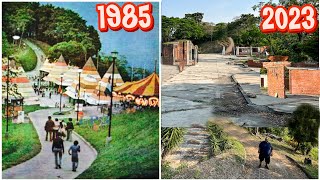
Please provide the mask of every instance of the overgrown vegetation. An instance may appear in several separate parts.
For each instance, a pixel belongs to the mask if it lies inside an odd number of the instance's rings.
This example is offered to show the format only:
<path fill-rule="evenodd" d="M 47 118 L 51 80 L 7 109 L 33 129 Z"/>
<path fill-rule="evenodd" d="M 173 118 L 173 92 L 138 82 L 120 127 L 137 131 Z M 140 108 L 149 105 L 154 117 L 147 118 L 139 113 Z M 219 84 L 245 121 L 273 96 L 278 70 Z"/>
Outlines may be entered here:
<path fill-rule="evenodd" d="M 13 124 L 10 117 L 8 125 L 9 135 L 8 139 L 5 138 L 6 126 L 6 118 L 3 118 L 2 119 L 2 170 L 9 168 L 13 166 L 21 163 L 30 159 L 39 153 L 41 149 L 41 145 L 36 131 L 32 123 L 32 122 L 21 124 Z M 37 110 L 47 108 L 45 107 L 41 107 L 37 105 L 31 105 L 29 106 L 24 106 L 24 110 L 26 114 Z M 4 117 L 4 112 L 5 106 L 2 106 L 2 113 Z"/>
<path fill-rule="evenodd" d="M 302 104 L 297 107 L 297 108 L 293 113 L 293 117 L 289 119 L 288 125 L 289 129 L 289 133 L 297 143 L 295 150 L 299 149 L 306 153 L 310 152 L 312 146 L 316 146 L 318 143 L 318 131 L 320 123 L 320 116 L 319 109 L 309 104 Z"/>
<path fill-rule="evenodd" d="M 207 128 L 210 135 L 211 151 L 211 155 L 214 156 L 220 154 L 226 150 L 230 149 L 232 146 L 232 144 L 228 138 L 227 139 L 227 134 L 222 131 L 224 130 L 217 125 L 211 122 L 208 122 Z"/>
<path fill-rule="evenodd" d="M 161 154 L 162 158 L 164 157 L 172 150 L 176 147 L 182 142 L 185 131 L 183 128 L 171 127 L 162 127 L 161 130 L 161 146 L 162 152 Z"/>
<path fill-rule="evenodd" d="M 87 179 L 93 178 L 100 179 L 106 179 L 110 178 L 114 179 L 119 178 L 131 179 L 136 178 L 143 178 L 154 179 L 158 178 L 159 172 L 159 111 L 150 109 L 142 112 L 137 112 L 129 114 L 118 114 L 113 116 L 112 123 L 112 132 L 111 130 L 112 139 L 111 144 L 106 146 L 106 142 L 107 132 L 106 128 L 100 129 L 98 132 L 94 131 L 89 127 L 84 125 L 80 126 L 75 126 L 75 131 L 79 133 L 83 137 L 94 146 L 98 153 L 97 158 L 90 167 L 79 176 L 76 178 Z M 85 152 L 81 152 L 79 157 L 85 156 Z"/>
<path fill-rule="evenodd" d="M 267 69 L 265 68 L 261 68 L 260 70 L 260 74 L 267 74 Z"/>
<path fill-rule="evenodd" d="M 212 172 L 208 172 L 212 169 L 216 169 L 214 170 L 218 172 L 218 168 L 221 167 L 220 160 L 226 160 L 230 165 L 240 167 L 245 163 L 246 154 L 244 146 L 237 140 L 231 137 L 224 133 L 220 127 L 212 122 L 208 122 L 207 127 L 208 132 L 209 130 L 210 136 L 210 141 L 212 145 L 212 150 L 211 155 L 216 156 L 203 161 L 195 166 L 189 167 L 187 164 L 183 163 L 177 168 L 172 168 L 168 162 L 163 161 L 161 165 L 161 175 L 162 179 L 200 179 L 205 178 L 212 174 Z M 225 176 L 220 174 L 220 178 Z"/>
<path fill-rule="evenodd" d="M 300 164 L 310 177 L 318 179 L 318 139 L 319 117 L 319 110 L 311 105 L 309 104 L 301 104 L 293 113 L 292 117 L 289 120 L 288 127 L 280 128 L 259 128 L 259 133 L 268 133 L 272 134 L 273 139 L 269 139 L 273 145 L 275 149 L 286 155 L 290 157 Z M 305 165 L 304 161 L 308 156 L 312 161 L 312 165 L 306 164 Z M 278 140 L 272 140 L 276 138 Z"/>

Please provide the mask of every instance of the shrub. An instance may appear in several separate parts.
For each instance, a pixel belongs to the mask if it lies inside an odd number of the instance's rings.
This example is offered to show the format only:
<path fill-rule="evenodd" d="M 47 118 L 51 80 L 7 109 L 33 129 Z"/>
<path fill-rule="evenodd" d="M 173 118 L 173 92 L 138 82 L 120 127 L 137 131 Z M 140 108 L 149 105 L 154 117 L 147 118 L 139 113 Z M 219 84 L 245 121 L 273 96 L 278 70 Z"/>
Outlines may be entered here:
<path fill-rule="evenodd" d="M 232 144 L 225 133 L 223 131 L 218 125 L 211 123 L 210 122 L 207 126 L 210 135 L 211 151 L 211 155 L 215 156 L 222 153 L 224 151 L 228 149 L 232 148 Z"/>
<path fill-rule="evenodd" d="M 261 68 L 260 70 L 260 74 L 267 74 L 267 69 L 265 68 Z"/>
<path fill-rule="evenodd" d="M 161 138 L 162 154 L 162 158 L 166 156 L 169 152 L 180 144 L 183 139 L 183 137 L 184 133 L 185 133 L 183 128 L 169 127 L 165 127 L 161 129 Z"/>
<path fill-rule="evenodd" d="M 299 106 L 298 106 L 296 110 L 293 112 L 293 116 L 289 119 L 288 123 L 289 133 L 298 144 L 297 145 L 295 149 L 296 150 L 298 150 L 303 143 L 310 143 L 314 146 L 317 145 L 318 141 L 318 137 L 319 121 L 320 123 L 319 116 L 319 110 L 315 107 L 309 104 L 303 104 Z"/>

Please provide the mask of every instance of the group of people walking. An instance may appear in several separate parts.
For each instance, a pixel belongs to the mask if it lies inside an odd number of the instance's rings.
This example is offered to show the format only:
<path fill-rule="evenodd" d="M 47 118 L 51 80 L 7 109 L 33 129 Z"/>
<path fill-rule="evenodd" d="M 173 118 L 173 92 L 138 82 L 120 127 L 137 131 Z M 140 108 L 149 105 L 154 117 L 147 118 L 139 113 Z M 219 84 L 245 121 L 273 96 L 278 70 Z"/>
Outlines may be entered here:
<path fill-rule="evenodd" d="M 56 169 L 61 169 L 61 164 L 62 156 L 65 151 L 64 144 L 64 140 L 72 142 L 72 132 L 74 128 L 73 121 L 72 123 L 72 118 L 69 118 L 69 120 L 66 124 L 63 119 L 61 121 L 57 118 L 53 121 L 50 115 L 47 120 L 45 126 L 46 136 L 45 140 L 48 141 L 52 142 L 52 152 L 54 152 Z M 70 147 L 68 151 L 69 155 L 71 155 L 72 167 L 72 171 L 74 171 L 75 172 L 78 166 L 78 152 L 80 152 L 80 148 L 79 143 L 78 141 L 74 141 L 72 146 Z"/>

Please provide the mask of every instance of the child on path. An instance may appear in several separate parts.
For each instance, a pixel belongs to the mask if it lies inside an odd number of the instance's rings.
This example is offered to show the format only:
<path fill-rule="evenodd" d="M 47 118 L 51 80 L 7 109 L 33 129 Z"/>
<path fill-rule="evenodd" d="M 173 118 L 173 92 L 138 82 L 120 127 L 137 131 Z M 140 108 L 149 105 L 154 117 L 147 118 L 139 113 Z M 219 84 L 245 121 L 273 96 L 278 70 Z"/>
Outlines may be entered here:
<path fill-rule="evenodd" d="M 74 141 L 74 144 L 70 147 L 68 152 L 69 154 L 70 156 L 71 154 L 72 167 L 72 171 L 76 172 L 77 166 L 78 168 L 78 163 L 79 159 L 78 158 L 78 152 L 80 152 L 80 146 L 78 145 L 78 141 Z"/>

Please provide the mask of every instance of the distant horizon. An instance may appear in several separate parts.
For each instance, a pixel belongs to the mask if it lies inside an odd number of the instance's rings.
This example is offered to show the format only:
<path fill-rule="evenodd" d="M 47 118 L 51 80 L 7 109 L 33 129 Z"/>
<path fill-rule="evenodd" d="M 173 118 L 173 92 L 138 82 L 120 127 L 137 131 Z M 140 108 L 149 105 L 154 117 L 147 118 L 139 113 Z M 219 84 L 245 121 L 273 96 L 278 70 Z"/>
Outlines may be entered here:
<path fill-rule="evenodd" d="M 98 32 L 101 44 L 101 48 L 100 53 L 105 53 L 106 55 L 110 55 L 112 51 L 116 50 L 120 55 L 124 55 L 128 62 L 129 67 L 133 66 L 135 68 L 142 68 L 146 67 L 146 69 L 152 72 L 154 69 L 155 64 L 154 63 L 156 59 L 159 63 L 159 40 L 159 3 L 155 2 L 150 2 L 153 6 L 154 29 L 148 32 L 144 32 L 138 29 L 136 32 L 127 32 L 123 30 L 117 31 L 100 32 L 98 29 L 98 15 L 95 8 L 95 4 L 103 3 L 107 4 L 109 2 L 40 2 L 41 5 L 51 4 L 54 6 L 63 8 L 71 10 L 77 13 L 85 20 L 87 25 L 92 25 Z M 143 2 L 138 2 L 134 4 L 140 4 Z M 157 67 L 157 73 L 159 68 L 159 64 Z M 119 2 L 120 5 L 124 3 Z"/>

